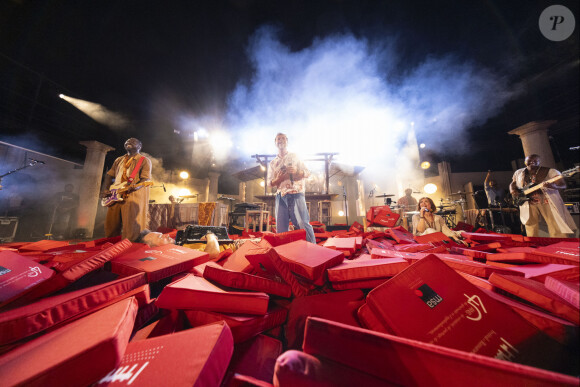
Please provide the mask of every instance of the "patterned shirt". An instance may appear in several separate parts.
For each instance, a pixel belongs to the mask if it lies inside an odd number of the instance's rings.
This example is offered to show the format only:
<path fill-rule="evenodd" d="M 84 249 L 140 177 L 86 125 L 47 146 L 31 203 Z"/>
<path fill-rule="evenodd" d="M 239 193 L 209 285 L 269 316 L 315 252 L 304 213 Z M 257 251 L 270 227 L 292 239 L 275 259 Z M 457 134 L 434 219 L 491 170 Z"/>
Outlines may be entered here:
<path fill-rule="evenodd" d="M 277 188 L 277 193 L 281 193 L 284 197 L 286 194 L 305 193 L 305 178 L 310 177 L 310 172 L 302 161 L 293 153 L 288 153 L 282 157 L 279 155 L 269 163 L 267 182 L 271 187 L 271 181 L 278 171 L 288 166 L 294 166 L 296 169 L 298 174 L 304 173 L 304 178 L 291 181 L 290 179 L 286 179 L 279 184 Z"/>

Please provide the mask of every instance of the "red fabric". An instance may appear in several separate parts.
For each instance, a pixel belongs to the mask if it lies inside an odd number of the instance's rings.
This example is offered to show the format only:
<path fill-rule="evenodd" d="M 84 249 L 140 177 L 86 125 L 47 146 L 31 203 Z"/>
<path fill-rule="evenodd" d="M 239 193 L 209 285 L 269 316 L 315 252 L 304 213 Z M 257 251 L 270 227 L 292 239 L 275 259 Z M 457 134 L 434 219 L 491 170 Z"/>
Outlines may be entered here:
<path fill-rule="evenodd" d="M 430 244 L 426 243 L 427 244 L 421 244 L 417 243 L 415 244 L 404 244 L 396 245 L 395 244 L 394 249 L 398 251 L 413 252 L 421 252 L 421 251 L 433 249 L 434 246 Z"/>
<path fill-rule="evenodd" d="M 345 256 L 342 252 L 316 245 L 303 240 L 299 240 L 276 247 L 274 249 L 280 257 L 290 268 L 293 272 L 312 281 L 318 285 L 323 285 L 325 278 L 325 271 L 329 268 L 336 266 L 343 262 Z"/>
<path fill-rule="evenodd" d="M 277 306 L 272 306 L 264 316 L 253 316 L 237 314 L 229 314 L 205 311 L 197 310 L 186 310 L 185 314 L 189 322 L 193 326 L 198 326 L 222 320 L 226 322 L 231 329 L 235 344 L 241 343 L 250 339 L 257 335 L 273 328 L 281 326 L 285 321 L 288 313 L 287 309 Z"/>
<path fill-rule="evenodd" d="M 493 266 L 506 267 L 513 271 L 517 271 L 523 273 L 526 279 L 527 278 L 533 279 L 544 284 L 545 279 L 548 275 L 565 280 L 577 280 L 580 275 L 580 267 L 575 265 L 546 263 L 518 265 L 503 264 L 498 262 L 488 261 L 488 265 Z"/>
<path fill-rule="evenodd" d="M 1 307 L 20 296 L 31 288 L 51 278 L 56 272 L 42 265 L 35 262 L 28 257 L 23 256 L 17 253 L 10 251 L 0 251 L 0 307 Z"/>
<path fill-rule="evenodd" d="M 408 260 L 397 258 L 373 259 L 366 255 L 351 261 L 346 261 L 339 265 L 327 270 L 329 281 L 334 282 L 349 281 L 358 280 L 375 279 L 394 276 L 409 266 Z"/>
<path fill-rule="evenodd" d="M 247 240 L 236 250 L 229 256 L 219 263 L 224 267 L 229 270 L 242 272 L 249 273 L 254 269 L 251 263 L 246 259 L 246 255 L 252 250 L 258 248 L 262 248 L 272 246 L 264 240 L 259 243 Z"/>
<path fill-rule="evenodd" d="M 510 298 L 499 294 L 491 290 L 487 290 L 486 293 L 495 299 L 509 306 L 517 313 L 529 322 L 545 333 L 559 342 L 566 345 L 574 342 L 577 340 L 570 333 L 578 329 L 570 322 L 546 313 Z"/>
<path fill-rule="evenodd" d="M 19 252 L 45 252 L 45 251 L 70 245 L 68 241 L 44 240 L 40 240 L 42 241 L 27 243 L 19 248 Z"/>
<path fill-rule="evenodd" d="M 292 273 L 290 267 L 285 261 L 283 261 L 274 248 L 262 248 L 258 249 L 254 249 L 245 256 L 255 268 L 256 273 L 259 275 L 274 275 L 280 277 L 285 282 L 289 284 L 292 290 L 293 295 L 299 297 L 305 296 L 309 293 L 309 289 L 298 282 L 297 278 Z"/>
<path fill-rule="evenodd" d="M 351 253 L 351 254 L 355 252 L 357 247 L 356 242 L 356 238 L 352 237 L 346 238 L 334 237 L 332 238 L 328 238 L 323 245 L 324 247 L 338 250 Z"/>
<path fill-rule="evenodd" d="M 380 278 L 355 280 L 335 282 L 331 282 L 332 289 L 339 291 L 355 289 L 372 289 L 380 285 L 384 282 L 390 279 L 392 277 L 384 277 Z"/>
<path fill-rule="evenodd" d="M 524 361 L 523 343 L 537 337 L 538 330 L 506 306 L 494 300 L 481 290 L 467 281 L 433 254 L 418 261 L 395 277 L 372 290 L 367 296 L 367 302 L 376 316 L 387 330 L 399 336 L 493 357 L 497 355 L 497 348 L 503 345 L 502 338 L 506 340 L 520 351 L 521 357 L 513 361 Z M 466 317 L 458 319 L 451 318 L 459 313 Z M 490 331 L 497 333 L 492 337 L 487 337 Z M 483 340 L 487 342 L 485 346 L 477 345 Z M 405 313 L 400 312 L 404 307 Z"/>
<path fill-rule="evenodd" d="M 390 209 L 388 211 L 384 210 L 379 211 L 374 217 L 370 226 L 375 225 L 386 227 L 394 227 L 399 219 L 401 214 L 392 212 Z"/>
<path fill-rule="evenodd" d="M 262 292 L 287 298 L 291 297 L 291 287 L 287 284 L 281 281 L 282 280 L 277 281 L 262 277 L 241 272 L 237 272 L 225 269 L 214 262 L 208 262 L 203 272 L 203 277 L 224 286 L 227 286 L 232 288 Z"/>
<path fill-rule="evenodd" d="M 0 371 L 3 385 L 33 385 L 86 386 L 96 382 L 119 364 L 127 346 L 137 311 L 137 303 L 133 297 L 117 303 L 22 345 L 0 357 Z"/>
<path fill-rule="evenodd" d="M 465 238 L 474 241 L 486 243 L 493 242 L 511 241 L 513 239 L 508 235 L 494 234 L 486 233 L 470 232 L 462 231 L 461 235 Z"/>
<path fill-rule="evenodd" d="M 154 321 L 149 323 L 147 326 L 143 327 L 136 331 L 131 339 L 132 342 L 175 333 L 185 329 L 185 318 L 180 311 L 172 310 L 160 316 Z"/>
<path fill-rule="evenodd" d="M 144 246 L 132 252 L 122 254 L 111 261 L 111 272 L 124 275 L 130 275 L 138 273 L 146 273 L 148 282 L 155 282 L 189 270 L 195 266 L 208 261 L 210 257 L 208 253 L 172 244 L 154 247 Z"/>
<path fill-rule="evenodd" d="M 4 345 L 38 333 L 86 313 L 98 310 L 112 301 L 117 301 L 130 291 L 139 287 L 146 283 L 144 275 L 140 274 L 134 276 L 121 279 L 101 285 L 45 298 L 38 301 L 0 314 L 0 345 Z"/>
<path fill-rule="evenodd" d="M 472 284 L 484 290 L 494 291 L 494 286 L 490 283 L 488 279 L 486 279 L 459 271 L 458 272 L 458 273 Z"/>
<path fill-rule="evenodd" d="M 398 243 L 416 243 L 416 242 L 413 237 L 413 234 L 409 232 L 405 229 L 401 227 L 396 227 L 388 229 L 385 231 Z"/>
<path fill-rule="evenodd" d="M 505 262 L 536 263 L 545 263 L 568 264 L 579 264 L 574 259 L 567 256 L 560 256 L 539 251 L 533 252 L 526 251 L 524 252 L 518 252 L 502 253 L 490 254 L 486 256 L 487 260 Z"/>
<path fill-rule="evenodd" d="M 383 325 L 370 308 L 365 302 L 357 311 L 357 317 L 360 322 L 362 327 L 378 332 L 385 333 L 389 333 L 383 326 Z"/>
<path fill-rule="evenodd" d="M 281 233 L 264 233 L 262 237 L 265 240 L 273 247 L 279 246 L 288 243 L 300 240 L 306 240 L 306 231 L 303 229 L 299 229 L 295 230 Z"/>
<path fill-rule="evenodd" d="M 165 287 L 162 291 L 157 300 L 157 304 L 160 308 L 169 309 L 194 309 L 214 311 L 228 313 L 235 313 L 256 314 L 261 315 L 265 314 L 267 309 L 269 298 L 267 294 L 260 292 L 245 292 L 227 291 L 214 285 L 205 279 L 188 273 L 187 275 L 173 282 Z"/>
<path fill-rule="evenodd" d="M 329 319 L 351 325 L 360 326 L 356 316 L 357 309 L 364 303 L 364 294 L 360 289 L 308 296 L 294 299 L 290 305 L 285 334 L 286 334 L 287 348 L 293 349 L 300 348 L 303 338 L 305 322 L 308 316 L 315 316 Z"/>
<path fill-rule="evenodd" d="M 558 238 L 536 237 L 532 237 L 524 236 L 524 241 L 533 243 L 537 246 L 545 246 L 552 245 L 558 243 L 576 243 L 577 245 L 580 243 L 580 239 L 578 238 Z"/>
<path fill-rule="evenodd" d="M 375 332 L 346 325 L 337 322 L 311 317 L 307 322 L 303 349 L 304 353 L 310 355 L 316 359 L 324 359 L 338 363 L 339 367 L 332 367 L 333 371 L 345 366 L 382 380 L 383 385 L 422 386 L 454 386 L 477 385 L 502 386 L 541 386 L 548 385 L 569 386 L 578 385 L 580 379 L 570 376 L 452 349 L 392 335 Z"/>
<path fill-rule="evenodd" d="M 507 292 L 523 299 L 575 324 L 580 326 L 580 312 L 568 302 L 556 294 L 546 288 L 544 284 L 527 278 L 505 275 L 495 273 L 490 276 L 490 282 L 495 286 Z"/>
<path fill-rule="evenodd" d="M 263 382 L 272 383 L 275 363 L 277 358 L 282 352 L 282 344 L 280 341 L 265 335 L 259 335 L 250 340 L 235 346 L 234 352 L 225 376 L 222 385 L 229 386 L 235 374 L 239 374 L 252 377 Z"/>
<path fill-rule="evenodd" d="M 224 376 L 233 352 L 233 344 L 231 332 L 223 321 L 212 324 L 146 340 L 131 342 L 127 347 L 126 353 L 118 367 L 111 371 L 100 380 L 99 386 L 119 386 L 123 385 L 142 386 L 219 386 Z"/>
<path fill-rule="evenodd" d="M 547 276 L 544 283 L 547 289 L 555 293 L 567 301 L 573 306 L 578 309 L 580 309 L 580 284 L 577 282 L 563 280 L 549 276 Z"/>

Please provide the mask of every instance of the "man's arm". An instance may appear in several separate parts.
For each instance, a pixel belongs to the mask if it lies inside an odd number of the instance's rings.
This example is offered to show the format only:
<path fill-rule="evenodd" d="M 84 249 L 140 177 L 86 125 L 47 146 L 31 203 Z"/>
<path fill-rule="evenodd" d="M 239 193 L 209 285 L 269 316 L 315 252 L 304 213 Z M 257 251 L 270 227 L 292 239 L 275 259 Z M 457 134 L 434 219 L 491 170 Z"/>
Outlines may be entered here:
<path fill-rule="evenodd" d="M 488 170 L 488 172 L 485 179 L 484 184 L 485 187 L 487 188 L 489 186 L 489 182 L 491 175 L 491 170 Z"/>
<path fill-rule="evenodd" d="M 103 185 L 101 189 L 100 196 L 102 198 L 104 198 L 110 195 L 111 194 L 110 190 L 110 186 L 111 186 L 113 181 L 113 177 L 107 174 L 106 176 L 105 174 L 105 179 L 103 183 Z"/>

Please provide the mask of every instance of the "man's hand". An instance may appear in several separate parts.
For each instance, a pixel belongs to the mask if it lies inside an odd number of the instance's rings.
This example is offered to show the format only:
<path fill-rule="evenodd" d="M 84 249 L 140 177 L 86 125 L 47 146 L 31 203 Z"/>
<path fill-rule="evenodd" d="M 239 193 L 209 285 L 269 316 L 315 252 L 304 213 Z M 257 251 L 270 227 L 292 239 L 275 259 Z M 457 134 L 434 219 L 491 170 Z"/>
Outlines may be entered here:
<path fill-rule="evenodd" d="M 111 192 L 108 190 L 103 190 L 104 191 L 101 191 L 99 196 L 101 197 L 99 198 L 105 198 L 111 195 Z"/>

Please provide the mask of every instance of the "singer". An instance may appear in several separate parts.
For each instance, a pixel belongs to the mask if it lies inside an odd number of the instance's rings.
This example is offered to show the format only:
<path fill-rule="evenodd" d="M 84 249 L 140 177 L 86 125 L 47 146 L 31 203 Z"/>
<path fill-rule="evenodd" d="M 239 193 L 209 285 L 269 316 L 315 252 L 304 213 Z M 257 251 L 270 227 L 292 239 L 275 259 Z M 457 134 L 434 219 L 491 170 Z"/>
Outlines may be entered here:
<path fill-rule="evenodd" d="M 269 186 L 277 188 L 275 205 L 276 221 L 276 231 L 279 233 L 288 231 L 290 220 L 296 228 L 300 228 L 305 230 L 307 240 L 312 243 L 316 243 L 313 229 L 310 223 L 308 210 L 305 199 L 305 179 L 309 176 L 310 172 L 296 154 L 288 152 L 287 147 L 288 143 L 288 139 L 286 135 L 282 133 L 278 133 L 275 138 L 275 143 L 278 150 L 278 155 L 270 162 L 268 172 L 267 181 Z"/>
<path fill-rule="evenodd" d="M 445 223 L 444 219 L 440 216 L 435 214 L 436 210 L 436 207 L 432 199 L 428 197 L 424 197 L 419 200 L 417 207 L 418 213 L 412 217 L 413 235 L 424 235 L 436 232 L 441 232 L 452 239 L 461 244 L 466 244 L 461 240 L 460 233 L 449 229 Z"/>

